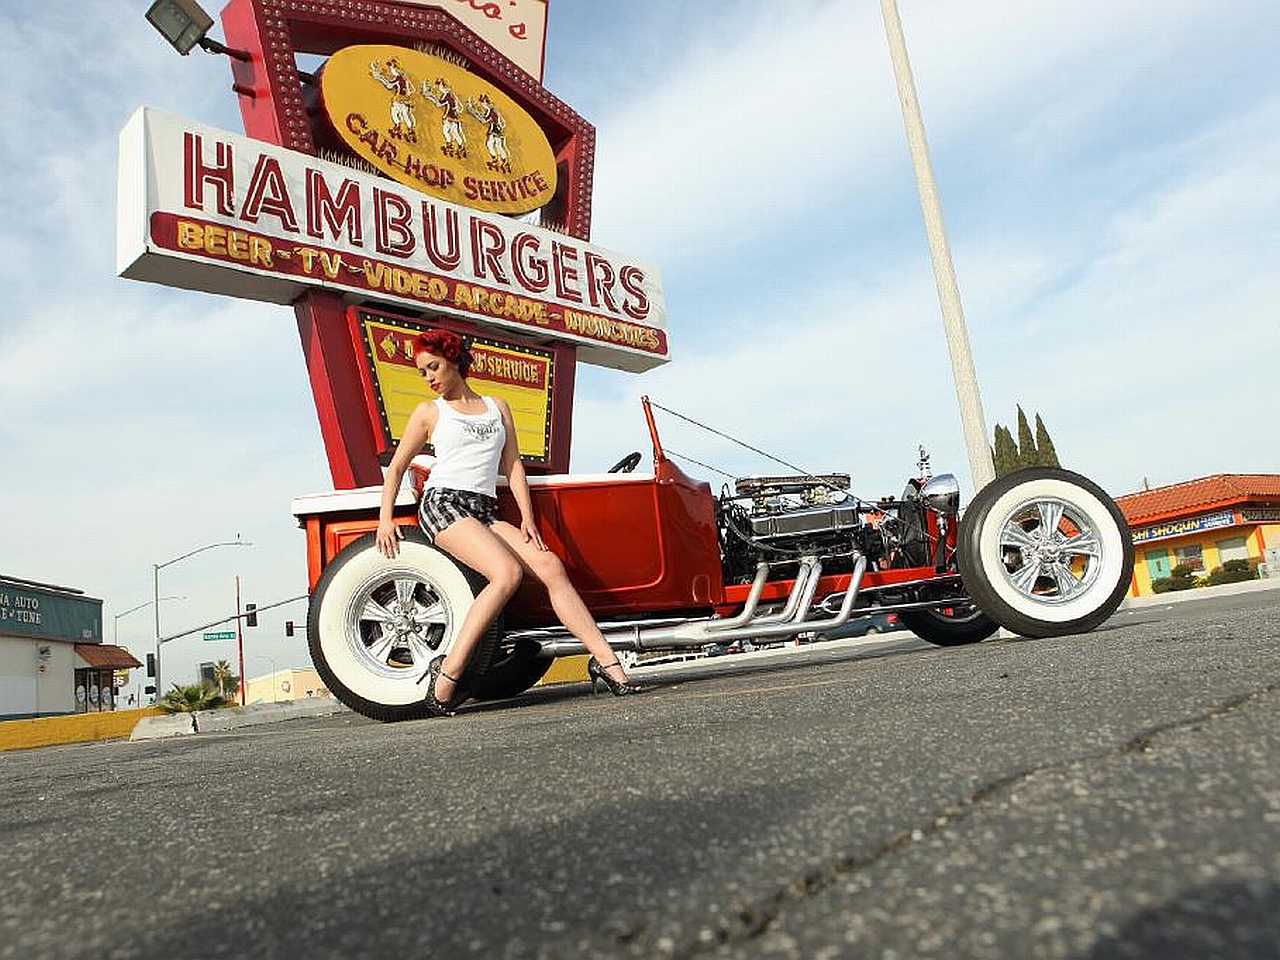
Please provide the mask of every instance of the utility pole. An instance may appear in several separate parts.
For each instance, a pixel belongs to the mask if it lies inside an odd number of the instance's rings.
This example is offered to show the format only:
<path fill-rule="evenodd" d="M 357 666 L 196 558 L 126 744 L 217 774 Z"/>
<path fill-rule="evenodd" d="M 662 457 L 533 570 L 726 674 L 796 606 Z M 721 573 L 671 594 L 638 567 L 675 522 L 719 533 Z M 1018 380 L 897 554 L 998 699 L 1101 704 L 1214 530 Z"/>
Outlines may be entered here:
<path fill-rule="evenodd" d="M 927 145 L 923 123 L 900 20 L 895 0 L 880 0 L 917 183 L 953 371 L 959 409 L 975 492 L 995 478 L 981 401 L 958 289 Z"/>
<path fill-rule="evenodd" d="M 241 601 L 241 591 L 240 578 L 237 573 L 235 580 L 236 586 L 236 608 L 237 612 L 236 623 L 239 670 L 240 677 L 239 682 L 239 701 L 241 706 L 245 706 L 246 696 L 245 661 L 243 639 L 243 617 Z"/>

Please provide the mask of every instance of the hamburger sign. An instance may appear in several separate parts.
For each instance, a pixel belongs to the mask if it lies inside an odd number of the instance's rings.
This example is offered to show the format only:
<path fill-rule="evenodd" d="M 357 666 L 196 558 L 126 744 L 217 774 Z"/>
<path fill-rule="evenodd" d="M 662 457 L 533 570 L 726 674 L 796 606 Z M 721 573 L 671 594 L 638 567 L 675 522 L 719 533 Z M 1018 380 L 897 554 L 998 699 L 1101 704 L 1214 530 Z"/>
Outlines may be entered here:
<path fill-rule="evenodd" d="M 117 259 L 121 276 L 275 303 L 292 303 L 305 288 L 327 288 L 351 295 L 449 314 L 534 338 L 575 343 L 583 361 L 640 372 L 668 360 L 664 302 L 658 270 L 651 265 L 559 233 L 441 198 L 411 175 L 403 183 L 142 108 L 121 132 Z M 469 157 L 436 155 L 435 170 L 456 172 L 450 186 L 466 191 L 483 178 L 463 164 Z M 510 200 L 513 179 L 534 176 L 512 158 L 510 171 L 483 179 L 503 184 Z M 415 141 L 406 139 L 402 112 L 402 136 L 395 155 L 403 160 L 427 145 L 425 129 Z"/>

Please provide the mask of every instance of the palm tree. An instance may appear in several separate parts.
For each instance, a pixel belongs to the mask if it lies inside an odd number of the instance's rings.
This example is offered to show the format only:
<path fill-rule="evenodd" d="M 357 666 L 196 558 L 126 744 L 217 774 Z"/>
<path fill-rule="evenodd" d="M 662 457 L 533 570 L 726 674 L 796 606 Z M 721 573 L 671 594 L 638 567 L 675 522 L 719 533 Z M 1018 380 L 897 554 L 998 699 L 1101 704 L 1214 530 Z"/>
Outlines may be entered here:
<path fill-rule="evenodd" d="M 226 705 L 227 701 L 214 686 L 206 682 L 183 686 L 175 683 L 172 690 L 165 693 L 156 706 L 166 713 L 188 713 L 197 711 L 215 709 Z"/>
<path fill-rule="evenodd" d="M 220 660 L 214 664 L 212 670 L 214 679 L 217 684 L 219 693 L 225 698 L 229 696 L 228 691 L 239 691 L 239 678 L 235 676 L 228 661 Z"/>

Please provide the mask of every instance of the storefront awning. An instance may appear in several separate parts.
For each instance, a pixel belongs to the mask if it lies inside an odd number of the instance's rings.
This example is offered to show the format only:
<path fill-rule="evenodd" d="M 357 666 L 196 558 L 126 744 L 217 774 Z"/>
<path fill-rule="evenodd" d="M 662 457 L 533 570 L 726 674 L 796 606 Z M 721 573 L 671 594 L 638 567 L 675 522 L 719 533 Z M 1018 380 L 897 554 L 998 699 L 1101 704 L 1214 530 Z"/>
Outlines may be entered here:
<path fill-rule="evenodd" d="M 123 648 L 116 645 L 104 644 L 75 644 L 76 655 L 88 666 L 120 669 L 141 667 L 141 662 Z"/>

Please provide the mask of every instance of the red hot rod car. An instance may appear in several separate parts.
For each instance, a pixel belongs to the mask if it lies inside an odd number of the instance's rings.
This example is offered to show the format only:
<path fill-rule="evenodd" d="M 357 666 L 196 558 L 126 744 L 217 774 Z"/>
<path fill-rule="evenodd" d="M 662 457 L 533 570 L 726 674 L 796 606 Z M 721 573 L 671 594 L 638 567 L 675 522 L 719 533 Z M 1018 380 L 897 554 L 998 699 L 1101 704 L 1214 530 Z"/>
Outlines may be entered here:
<path fill-rule="evenodd" d="M 854 616 L 893 611 L 906 628 L 935 645 L 978 643 L 1002 626 L 1024 636 L 1039 637 L 1091 630 L 1114 612 L 1131 583 L 1133 548 L 1121 511 L 1099 487 L 1075 473 L 1034 467 L 1003 476 L 981 490 L 961 516 L 958 484 L 951 475 L 909 481 L 901 497 L 868 502 L 850 495 L 847 474 L 747 477 L 715 496 L 707 483 L 691 479 L 664 455 L 647 398 L 643 403 L 653 446 L 653 472 L 633 473 L 642 456 L 634 452 L 605 474 L 534 477 L 530 484 L 541 536 L 559 556 L 614 649 L 634 651 L 678 650 L 739 641 L 770 642 L 834 631 Z M 484 580 L 428 544 L 416 526 L 423 467 L 397 501 L 396 517 L 407 533 L 399 558 L 387 560 L 374 547 L 380 487 L 299 497 L 292 508 L 307 536 L 310 601 L 307 636 L 315 666 L 335 697 L 365 716 L 390 721 L 426 716 L 422 678 L 430 659 L 445 651 Z M 537 583 L 525 583 L 477 648 L 463 681 L 470 696 L 486 699 L 514 696 L 537 682 L 557 656 L 585 653 L 580 643 L 561 629 Z M 508 491 L 500 489 L 501 513 L 509 520 L 518 516 Z"/>

